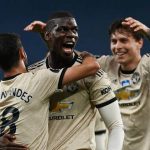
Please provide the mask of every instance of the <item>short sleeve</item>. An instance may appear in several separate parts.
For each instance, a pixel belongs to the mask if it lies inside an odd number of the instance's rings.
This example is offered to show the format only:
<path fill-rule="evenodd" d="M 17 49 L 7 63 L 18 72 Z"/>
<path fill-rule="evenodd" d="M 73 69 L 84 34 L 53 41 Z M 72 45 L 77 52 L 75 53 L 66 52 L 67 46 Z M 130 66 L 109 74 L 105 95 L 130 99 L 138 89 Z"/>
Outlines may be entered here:
<path fill-rule="evenodd" d="M 111 87 L 111 83 L 107 75 L 103 70 L 99 70 L 96 74 L 95 76 L 88 77 L 86 82 L 87 82 L 87 86 L 89 86 L 89 90 L 91 98 L 91 102 L 98 108 L 105 106 L 115 101 L 116 99 L 115 95 Z"/>

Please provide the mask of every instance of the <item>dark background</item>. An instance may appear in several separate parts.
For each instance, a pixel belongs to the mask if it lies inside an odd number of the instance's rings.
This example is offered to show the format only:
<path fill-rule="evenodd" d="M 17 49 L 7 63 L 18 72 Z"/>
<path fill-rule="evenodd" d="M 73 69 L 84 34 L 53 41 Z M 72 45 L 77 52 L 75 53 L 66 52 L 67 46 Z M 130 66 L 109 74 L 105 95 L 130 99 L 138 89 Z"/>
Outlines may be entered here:
<path fill-rule="evenodd" d="M 27 32 L 23 31 L 24 27 L 34 20 L 39 20 L 46 21 L 51 13 L 55 11 L 62 10 L 67 10 L 71 12 L 75 17 L 77 21 L 79 28 L 79 40 L 76 49 L 81 50 L 85 50 L 91 52 L 95 54 L 111 54 L 109 46 L 108 28 L 111 22 L 114 20 L 130 16 L 142 22 L 148 26 L 150 26 L 150 1 L 146 0 L 141 1 L 133 0 L 0 0 L 0 32 L 15 32 L 20 34 L 23 42 L 24 48 L 26 49 L 29 61 L 29 64 L 36 62 L 44 57 L 47 49 L 44 43 L 41 39 L 39 35 L 35 33 Z M 149 44 L 148 40 L 145 40 L 144 48 L 142 49 L 142 53 L 149 52 Z"/>

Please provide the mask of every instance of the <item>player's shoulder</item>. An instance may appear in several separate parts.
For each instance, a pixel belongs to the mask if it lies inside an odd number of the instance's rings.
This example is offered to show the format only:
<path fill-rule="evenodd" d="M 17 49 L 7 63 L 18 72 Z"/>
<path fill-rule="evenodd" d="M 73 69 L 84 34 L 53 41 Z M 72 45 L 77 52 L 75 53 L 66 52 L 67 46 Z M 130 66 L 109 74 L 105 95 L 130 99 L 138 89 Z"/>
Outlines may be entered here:
<path fill-rule="evenodd" d="M 39 61 L 28 66 L 28 70 L 31 71 L 39 68 L 42 69 L 42 68 L 46 68 L 46 59 L 43 59 Z"/>
<path fill-rule="evenodd" d="M 81 52 L 80 52 L 76 50 L 74 50 L 74 58 L 73 63 L 77 63 L 81 64 L 83 60 L 83 59 L 80 55 Z"/>
<path fill-rule="evenodd" d="M 96 74 L 96 76 L 100 77 L 100 78 L 104 76 L 105 75 L 106 75 L 105 71 L 101 69 L 99 69 Z"/>
<path fill-rule="evenodd" d="M 150 64 L 150 53 L 146 53 L 143 55 L 142 56 L 140 63 L 141 62 L 140 64 L 144 64 L 150 66 L 149 62 Z"/>
<path fill-rule="evenodd" d="M 143 56 L 143 58 L 145 58 L 150 59 L 150 53 L 145 53 Z"/>
<path fill-rule="evenodd" d="M 95 55 L 96 59 L 100 61 L 109 61 L 107 60 L 112 61 L 114 59 L 113 55 Z"/>
<path fill-rule="evenodd" d="M 142 64 L 145 63 L 143 64 L 149 65 L 150 61 L 150 53 L 146 53 L 142 56 L 141 60 Z"/>
<path fill-rule="evenodd" d="M 81 64 L 82 63 L 83 59 L 81 56 L 77 56 L 76 62 Z"/>
<path fill-rule="evenodd" d="M 85 78 L 85 80 L 84 78 L 85 82 L 87 82 L 90 83 L 88 82 L 92 83 L 99 82 L 103 80 L 106 80 L 108 77 L 107 73 L 102 69 L 99 69 L 96 74 Z"/>

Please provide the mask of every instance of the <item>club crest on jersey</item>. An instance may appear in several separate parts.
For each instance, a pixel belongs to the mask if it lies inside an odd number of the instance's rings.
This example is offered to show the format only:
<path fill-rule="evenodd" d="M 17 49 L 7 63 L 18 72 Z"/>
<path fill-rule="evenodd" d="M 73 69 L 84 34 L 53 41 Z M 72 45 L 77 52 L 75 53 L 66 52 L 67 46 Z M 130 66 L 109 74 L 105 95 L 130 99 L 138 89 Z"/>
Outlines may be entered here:
<path fill-rule="evenodd" d="M 69 92 L 73 93 L 77 91 L 78 91 L 79 87 L 79 85 L 77 83 L 73 83 L 66 86 L 67 93 L 68 92 Z"/>
<path fill-rule="evenodd" d="M 140 78 L 140 74 L 137 72 L 133 73 L 133 74 L 131 79 L 133 84 L 135 84 L 139 83 L 141 79 Z"/>

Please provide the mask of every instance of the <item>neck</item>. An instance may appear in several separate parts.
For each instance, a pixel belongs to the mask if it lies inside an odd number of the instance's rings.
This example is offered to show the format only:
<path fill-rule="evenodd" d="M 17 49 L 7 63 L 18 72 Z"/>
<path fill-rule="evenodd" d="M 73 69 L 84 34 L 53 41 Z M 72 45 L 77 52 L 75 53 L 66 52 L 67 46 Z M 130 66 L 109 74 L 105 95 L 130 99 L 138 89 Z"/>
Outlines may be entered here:
<path fill-rule="evenodd" d="M 131 62 L 124 64 L 120 64 L 121 68 L 121 70 L 126 71 L 131 71 L 136 69 L 141 59 L 141 56 L 139 56 L 139 57 L 135 59 Z"/>
<path fill-rule="evenodd" d="M 55 69 L 58 69 L 70 66 L 72 65 L 74 57 L 74 54 L 72 58 L 66 59 L 68 58 L 65 59 L 55 54 L 51 53 L 50 54 L 48 57 L 48 62 L 51 67 Z"/>
<path fill-rule="evenodd" d="M 4 78 L 9 78 L 7 77 L 15 76 L 15 75 L 27 72 L 26 68 L 24 64 L 21 64 L 16 67 L 13 67 L 11 70 L 7 71 L 4 72 Z"/>

